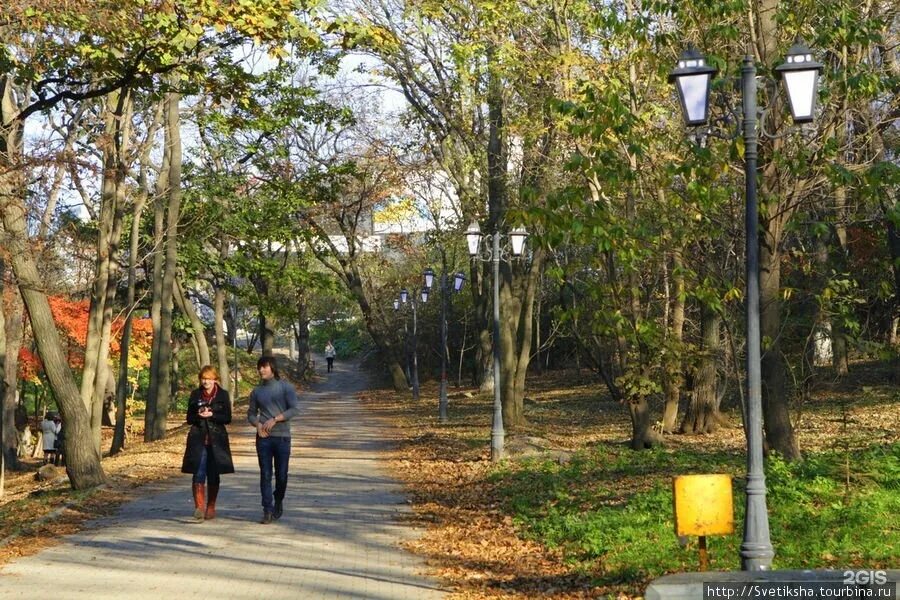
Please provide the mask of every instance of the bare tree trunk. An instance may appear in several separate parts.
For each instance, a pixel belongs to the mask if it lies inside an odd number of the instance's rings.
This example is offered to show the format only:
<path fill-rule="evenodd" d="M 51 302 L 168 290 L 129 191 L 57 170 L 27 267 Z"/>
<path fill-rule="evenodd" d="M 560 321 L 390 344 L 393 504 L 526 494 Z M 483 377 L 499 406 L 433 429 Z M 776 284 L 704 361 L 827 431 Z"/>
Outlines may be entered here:
<path fill-rule="evenodd" d="M 781 311 L 780 294 L 781 245 L 785 224 L 796 210 L 793 192 L 797 185 L 779 184 L 779 177 L 786 178 L 785 173 L 779 173 L 777 163 L 769 158 L 784 147 L 784 139 L 774 138 L 771 148 L 763 147 L 760 164 L 762 171 L 758 197 L 776 199 L 768 208 L 760 223 L 760 334 L 764 345 L 761 363 L 762 395 L 765 435 L 769 447 L 779 452 L 788 460 L 797 460 L 802 456 L 790 420 L 786 382 L 786 367 L 781 349 Z M 753 14 L 757 22 L 756 50 L 763 64 L 772 65 L 777 59 L 778 45 L 781 37 L 776 17 L 780 0 L 757 0 Z M 782 114 L 780 100 L 771 96 L 769 108 L 772 114 Z"/>
<path fill-rule="evenodd" d="M 97 257 L 90 306 L 87 338 L 85 348 L 85 364 L 82 377 L 81 392 L 82 399 L 91 411 L 91 424 L 95 446 L 100 452 L 103 403 L 109 370 L 107 366 L 113 306 L 117 284 L 119 246 L 122 232 L 125 200 L 124 180 L 127 169 L 126 165 L 130 134 L 131 106 L 130 95 L 127 90 L 112 93 L 107 99 L 104 121 L 105 141 L 103 145 L 104 165 L 101 193 L 101 207 L 98 225 Z"/>
<path fill-rule="evenodd" d="M 174 297 L 179 309 L 190 321 L 192 330 L 191 337 L 198 365 L 198 372 L 204 366 L 211 364 L 210 352 L 205 333 L 205 326 L 198 316 L 193 304 L 186 295 L 184 287 L 182 283 L 182 276 L 179 272 L 175 279 L 175 288 Z"/>
<path fill-rule="evenodd" d="M 493 296 L 489 262 L 470 261 L 470 278 L 472 282 L 470 287 L 475 316 L 475 328 L 477 332 L 477 339 L 474 362 L 474 382 L 479 388 L 480 393 L 489 394 L 493 392 L 494 378 L 493 374 L 492 315 L 491 299 Z"/>
<path fill-rule="evenodd" d="M 11 439 L 18 441 L 13 417 L 13 428 L 8 427 L 9 417 L 10 412 L 8 408 L 7 397 L 8 384 L 6 375 L 7 365 L 7 349 L 6 322 L 4 305 L 5 278 L 6 274 L 5 263 L 2 255 L 0 255 L 0 500 L 5 496 L 5 476 L 8 462 L 12 468 L 18 463 L 17 448 L 17 442 L 11 447 L 9 443 Z M 10 450 L 12 450 L 12 456 L 10 461 Z"/>
<path fill-rule="evenodd" d="M 233 401 L 237 399 L 233 378 L 229 377 L 228 358 L 228 346 L 225 334 L 226 296 L 225 290 L 217 286 L 215 288 L 213 301 L 214 309 L 214 330 L 216 349 L 216 359 L 217 369 L 220 375 L 220 383 L 222 387 L 230 392 Z"/>
<path fill-rule="evenodd" d="M 131 264 L 129 268 L 128 314 L 126 315 L 122 333 L 119 366 L 119 372 L 115 396 L 115 420 L 112 443 L 110 449 L 110 455 L 115 455 L 125 448 L 126 439 L 127 399 L 128 377 L 128 369 L 129 347 L 131 338 L 133 315 L 134 293 L 133 270 L 135 265 Z"/>
<path fill-rule="evenodd" d="M 86 489 L 103 483 L 105 479 L 100 463 L 100 454 L 93 445 L 90 427 L 90 416 L 82 401 L 76 382 L 63 353 L 64 346 L 60 340 L 38 269 L 25 243 L 26 233 L 24 207 L 13 200 L 12 189 L 0 182 L 0 195 L 3 199 L 0 207 L 6 236 L 3 244 L 9 249 L 24 302 L 29 314 L 32 329 L 50 385 L 61 411 L 67 430 L 64 452 L 67 458 L 66 469 L 74 489 Z"/>
<path fill-rule="evenodd" d="M 628 401 L 628 406 L 632 424 L 632 437 L 630 443 L 630 447 L 634 450 L 640 450 L 650 448 L 662 442 L 659 435 L 652 427 L 652 421 L 648 403 L 646 397 L 637 397 Z"/>
<path fill-rule="evenodd" d="M 309 340 L 309 325 L 308 306 L 304 297 L 300 297 L 298 300 L 296 329 L 295 334 L 298 355 L 297 360 L 301 370 L 301 373 L 305 373 L 310 361 L 311 354 Z"/>
<path fill-rule="evenodd" d="M 845 272 L 847 262 L 846 258 L 848 253 L 847 244 L 846 218 L 847 190 L 845 186 L 839 186 L 835 191 L 835 209 L 837 213 L 835 221 L 835 242 L 832 246 L 841 272 Z M 832 364 L 835 371 L 839 376 L 845 376 L 849 374 L 848 335 L 842 321 L 838 319 L 832 319 L 831 325 L 832 341 Z"/>
<path fill-rule="evenodd" d="M 54 176 L 38 232 L 38 238 L 42 240 L 47 238 L 50 230 L 51 222 L 56 213 L 59 195 L 66 172 L 71 166 L 65 158 L 72 155 L 75 143 L 79 137 L 80 125 L 81 120 L 88 107 L 88 102 L 79 102 L 66 130 L 63 149 L 59 155 L 62 159 L 55 166 Z"/>
<path fill-rule="evenodd" d="M 261 310 L 258 317 L 259 329 L 259 333 L 261 345 L 261 352 L 263 356 L 272 356 L 274 351 L 275 333 L 271 325 L 271 321 Z"/>
<path fill-rule="evenodd" d="M 723 421 L 719 412 L 719 400 L 717 382 L 717 359 L 720 347 L 720 332 L 722 317 L 718 312 L 703 304 L 701 308 L 701 351 L 700 364 L 694 382 L 694 387 L 690 402 L 680 429 L 683 434 L 702 434 L 713 433 Z"/>
<path fill-rule="evenodd" d="M 169 160 L 167 176 L 168 192 L 168 204 L 166 208 L 165 251 L 159 302 L 160 317 L 159 326 L 159 336 L 154 338 L 154 345 L 157 363 L 151 366 L 151 372 L 154 373 L 150 395 L 154 398 L 152 415 L 148 405 L 144 441 L 154 441 L 165 437 L 166 420 L 171 399 L 173 350 L 172 345 L 173 301 L 177 263 L 177 234 L 181 200 L 181 178 L 182 154 L 180 133 L 179 94 L 174 92 L 168 92 L 166 98 L 166 144 L 169 151 Z"/>
<path fill-rule="evenodd" d="M 24 123 L 15 119 L 17 111 L 10 78 L 0 74 L 0 216 L 4 232 L 3 245 L 8 250 L 24 303 L 28 311 L 33 332 L 51 388 L 58 404 L 68 431 L 64 451 L 67 457 L 66 470 L 74 489 L 86 489 L 103 483 L 105 478 L 100 462 L 100 454 L 92 447 L 89 415 L 81 399 L 77 385 L 63 353 L 63 348 L 35 260 L 28 243 L 24 197 L 25 183 L 22 137 Z"/>
<path fill-rule="evenodd" d="M 505 401 L 505 408 L 509 413 L 509 422 L 511 426 L 521 426 L 526 423 L 524 408 L 526 377 L 530 362 L 533 336 L 535 298 L 540 282 L 540 273 L 543 262 L 544 252 L 542 248 L 536 248 L 531 254 L 531 260 L 526 273 L 521 276 L 520 283 L 520 297 L 516 319 L 512 346 L 515 360 L 511 374 L 512 385 L 507 390 L 508 397 Z"/>
<path fill-rule="evenodd" d="M 148 174 L 151 168 L 150 155 L 153 146 L 152 142 L 161 122 L 163 113 L 163 102 L 158 102 L 140 154 L 139 173 L 139 191 L 134 202 L 129 244 L 128 284 L 126 303 L 126 314 L 120 344 L 120 356 L 116 394 L 116 417 L 110 454 L 114 455 L 124 449 L 126 442 L 127 398 L 128 392 L 128 366 L 134 315 L 136 304 L 136 272 L 140 243 L 141 219 L 150 191 Z"/>
<path fill-rule="evenodd" d="M 684 384 L 682 354 L 680 348 L 682 347 L 685 316 L 685 281 L 682 272 L 683 264 L 682 253 L 679 249 L 673 252 L 673 266 L 671 273 L 674 288 L 671 300 L 672 312 L 671 322 L 668 328 L 669 341 L 667 359 L 664 364 L 663 382 L 665 401 L 662 423 L 662 429 L 664 433 L 671 433 L 675 430 L 682 388 Z"/>
<path fill-rule="evenodd" d="M 122 329 L 122 341 L 120 345 L 121 349 L 119 353 L 119 375 L 116 390 L 116 423 L 113 432 L 113 439 L 109 454 L 116 454 L 125 448 L 125 421 L 127 416 L 126 405 L 128 393 L 128 357 L 131 350 L 131 333 L 134 317 L 136 286 L 137 256 L 139 249 L 139 240 L 142 214 L 147 201 L 146 174 L 141 177 L 143 181 L 142 190 L 135 202 L 133 219 L 131 223 L 131 237 L 128 255 L 128 290 L 125 304 L 127 312 L 125 316 L 125 324 Z M 141 172 L 146 173 L 145 167 L 142 163 Z"/>
<path fill-rule="evenodd" d="M 16 427 L 15 414 L 17 407 L 18 359 L 23 339 L 24 307 L 17 289 L 11 289 L 9 294 L 4 294 L 5 284 L 9 275 L 4 257 L 0 255 L 0 400 L 3 418 L 0 422 L 2 443 L 0 447 L 6 468 L 16 470 L 20 468 L 18 456 L 18 431 Z"/>
<path fill-rule="evenodd" d="M 762 392 L 765 432 L 769 448 L 776 450 L 788 460 L 797 460 L 801 456 L 799 447 L 790 420 L 786 383 L 786 369 L 780 343 L 781 325 L 780 296 L 780 260 L 767 245 L 762 245 L 760 249 L 760 332 L 763 340 L 769 340 L 761 358 Z"/>
<path fill-rule="evenodd" d="M 493 349 L 491 331 L 486 329 L 479 330 L 479 345 L 476 357 L 476 376 L 479 380 L 479 392 L 487 394 L 493 392 L 494 386 L 493 357 Z"/>
<path fill-rule="evenodd" d="M 154 227 L 152 276 L 151 281 L 151 307 L 150 311 L 153 333 L 145 414 L 145 440 L 150 441 L 150 431 L 154 430 L 158 403 L 167 399 L 159 397 L 160 383 L 160 353 L 164 336 L 161 328 L 164 258 L 163 249 L 165 242 L 165 197 L 168 185 L 171 156 L 171 146 L 168 134 L 168 125 L 164 129 L 166 136 L 162 165 L 157 179 L 154 202 Z M 169 334 L 165 336 L 165 343 L 170 343 Z M 164 107 L 168 107 L 168 101 L 163 100 Z"/>

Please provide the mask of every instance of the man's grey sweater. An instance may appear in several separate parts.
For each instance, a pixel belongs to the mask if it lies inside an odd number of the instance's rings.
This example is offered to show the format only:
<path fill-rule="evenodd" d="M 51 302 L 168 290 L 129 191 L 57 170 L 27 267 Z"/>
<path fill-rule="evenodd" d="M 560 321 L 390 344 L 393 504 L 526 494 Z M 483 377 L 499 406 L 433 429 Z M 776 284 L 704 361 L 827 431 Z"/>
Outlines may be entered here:
<path fill-rule="evenodd" d="M 274 378 L 264 381 L 253 389 L 249 397 L 248 420 L 254 427 L 259 423 L 264 423 L 280 414 L 283 415 L 284 421 L 278 422 L 274 425 L 269 433 L 270 436 L 287 437 L 291 436 L 290 420 L 299 413 L 298 400 L 294 387 L 290 384 Z"/>

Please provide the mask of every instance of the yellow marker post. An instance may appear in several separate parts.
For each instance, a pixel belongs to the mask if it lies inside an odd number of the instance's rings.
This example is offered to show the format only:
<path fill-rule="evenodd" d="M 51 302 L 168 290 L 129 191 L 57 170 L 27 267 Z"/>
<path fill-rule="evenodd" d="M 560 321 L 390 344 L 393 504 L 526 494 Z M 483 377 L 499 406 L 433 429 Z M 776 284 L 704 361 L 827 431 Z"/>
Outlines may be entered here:
<path fill-rule="evenodd" d="M 675 512 L 675 532 L 677 536 L 699 535 L 700 561 L 700 570 L 705 571 L 708 566 L 708 558 L 706 548 L 706 536 L 732 534 L 734 529 L 732 479 L 730 475 L 718 474 L 676 476 L 673 481 Z"/>

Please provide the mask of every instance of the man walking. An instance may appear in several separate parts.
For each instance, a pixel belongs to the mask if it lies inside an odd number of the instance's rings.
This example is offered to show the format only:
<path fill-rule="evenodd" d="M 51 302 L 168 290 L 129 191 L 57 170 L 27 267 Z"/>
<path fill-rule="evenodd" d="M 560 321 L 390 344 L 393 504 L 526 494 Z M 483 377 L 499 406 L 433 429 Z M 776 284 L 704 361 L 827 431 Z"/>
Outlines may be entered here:
<path fill-rule="evenodd" d="M 260 470 L 260 486 L 263 510 L 262 524 L 268 524 L 282 516 L 283 510 L 283 500 L 286 492 L 289 462 L 291 451 L 291 430 L 289 421 L 298 413 L 298 400 L 294 387 L 288 383 L 281 381 L 274 356 L 262 356 L 256 364 L 261 381 L 252 391 L 249 398 L 248 419 L 249 423 L 256 427 L 256 448 Z M 275 486 L 274 495 L 272 487 L 273 466 L 274 466 Z"/>

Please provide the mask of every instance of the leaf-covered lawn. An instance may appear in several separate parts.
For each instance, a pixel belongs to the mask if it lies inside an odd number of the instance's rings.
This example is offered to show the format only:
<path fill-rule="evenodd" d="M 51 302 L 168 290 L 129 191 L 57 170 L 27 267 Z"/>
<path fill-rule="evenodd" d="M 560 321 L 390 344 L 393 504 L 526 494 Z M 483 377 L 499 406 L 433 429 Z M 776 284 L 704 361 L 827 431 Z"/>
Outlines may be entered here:
<path fill-rule="evenodd" d="M 727 426 L 715 434 L 703 436 L 667 435 L 665 447 L 636 453 L 626 446 L 630 430 L 626 408 L 605 400 L 600 384 L 580 382 L 575 372 L 551 374 L 529 382 L 526 409 L 529 426 L 507 434 L 507 447 L 516 436 L 540 437 L 571 453 L 570 461 L 509 460 L 496 467 L 488 460 L 492 396 L 478 396 L 474 390 L 451 390 L 449 424 L 437 421 L 437 387 L 424 386 L 420 403 L 390 391 L 371 392 L 364 400 L 397 424 L 397 449 L 392 463 L 395 475 L 407 484 L 419 524 L 427 530 L 421 539 L 409 544 L 454 591 L 451 598 L 583 598 L 640 596 L 649 581 L 662 574 L 698 568 L 696 539 L 679 541 L 674 534 L 671 482 L 674 475 L 694 473 L 728 473 L 734 477 L 736 533 L 709 539 L 712 570 L 738 570 L 744 506 L 745 444 L 738 406 L 726 410 Z M 858 567 L 883 568 L 896 565 L 900 556 L 900 527 L 893 516 L 900 513 L 900 394 L 877 372 L 868 381 L 864 375 L 854 383 L 820 385 L 809 402 L 792 414 L 806 459 L 794 465 L 770 456 L 766 465 L 772 541 L 776 552 L 774 568 Z"/>
<path fill-rule="evenodd" d="M 26 471 L 7 471 L 4 496 L 0 501 L 0 565 L 17 556 L 32 554 L 49 545 L 56 543 L 60 536 L 78 531 L 88 520 L 112 513 L 119 505 L 138 493 L 141 485 L 180 474 L 181 459 L 184 450 L 183 419 L 172 418 L 168 423 L 169 437 L 156 443 L 141 443 L 141 424 L 135 423 L 128 449 L 113 457 L 104 457 L 102 464 L 108 482 L 100 488 L 77 492 L 70 489 L 67 482 L 37 482 L 34 476 L 41 463 L 36 459 L 25 460 Z M 104 439 L 104 447 L 109 447 L 110 439 Z M 64 477 L 64 467 L 58 471 Z"/>

